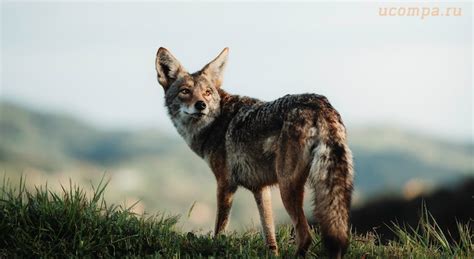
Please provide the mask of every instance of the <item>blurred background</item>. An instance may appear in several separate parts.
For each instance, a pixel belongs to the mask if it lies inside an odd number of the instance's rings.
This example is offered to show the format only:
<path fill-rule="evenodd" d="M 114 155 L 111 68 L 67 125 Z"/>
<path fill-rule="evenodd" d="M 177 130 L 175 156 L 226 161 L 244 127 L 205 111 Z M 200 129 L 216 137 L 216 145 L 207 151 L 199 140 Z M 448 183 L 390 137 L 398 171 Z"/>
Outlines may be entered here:
<path fill-rule="evenodd" d="M 183 214 L 180 225 L 183 229 L 207 233 L 212 230 L 215 217 L 215 180 L 207 165 L 190 150 L 174 129 L 164 108 L 163 91 L 156 81 L 154 62 L 156 50 L 161 46 L 167 47 L 189 71 L 199 70 L 225 47 L 231 48 L 223 86 L 228 92 L 270 100 L 288 94 L 311 92 L 326 95 L 341 114 L 346 124 L 355 160 L 354 225 L 362 231 L 375 229 L 390 221 L 408 222 L 418 215 L 422 199 L 429 201 L 427 205 L 448 221 L 471 219 L 474 212 L 472 180 L 474 176 L 473 154 L 472 3 L 435 4 L 318 2 L 314 3 L 185 3 L 41 2 L 1 1 L 0 171 L 13 182 L 18 182 L 21 175 L 26 177 L 29 188 L 47 183 L 51 189 L 60 190 L 60 185 L 68 185 L 70 179 L 88 190 L 104 176 L 110 181 L 106 195 L 108 202 L 129 206 L 138 201 L 133 209 L 138 213 Z M 241 188 L 235 199 L 230 228 L 239 230 L 260 226 L 258 212 L 251 193 Z M 429 17 L 380 16 L 379 8 L 396 7 L 461 8 L 462 15 Z M 278 189 L 273 188 L 274 209 L 277 223 L 288 223 L 289 219 L 281 204 Z"/>

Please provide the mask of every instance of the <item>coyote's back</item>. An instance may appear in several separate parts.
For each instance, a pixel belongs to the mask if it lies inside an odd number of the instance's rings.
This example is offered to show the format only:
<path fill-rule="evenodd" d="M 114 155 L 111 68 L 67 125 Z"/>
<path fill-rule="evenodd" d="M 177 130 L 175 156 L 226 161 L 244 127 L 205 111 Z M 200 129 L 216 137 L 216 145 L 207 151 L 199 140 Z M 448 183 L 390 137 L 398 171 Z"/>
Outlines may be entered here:
<path fill-rule="evenodd" d="M 299 254 L 305 254 L 311 242 L 309 227 L 303 209 L 304 186 L 307 182 L 314 190 L 314 215 L 322 231 L 324 245 L 332 258 L 342 257 L 348 247 L 349 239 L 349 214 L 353 180 L 352 157 L 351 152 L 347 145 L 345 128 L 339 115 L 324 96 L 314 94 L 288 95 L 271 102 L 263 102 L 256 99 L 229 94 L 220 88 L 222 80 L 222 74 L 227 58 L 227 49 L 201 70 L 192 74 L 188 73 L 167 50 L 160 48 L 157 54 L 156 67 L 160 84 L 164 87 L 167 108 L 172 121 L 191 149 L 207 161 L 217 179 L 218 207 L 215 230 L 216 235 L 222 232 L 226 227 L 234 193 L 240 185 L 253 192 L 260 213 L 263 229 L 268 247 L 274 252 L 278 253 L 275 237 L 270 195 L 270 185 L 279 185 L 282 200 L 296 230 L 296 236 Z"/>
<path fill-rule="evenodd" d="M 335 254 L 344 252 L 348 244 L 348 218 L 351 199 L 353 173 L 352 168 L 352 155 L 346 143 L 345 128 L 338 113 L 323 96 L 312 94 L 303 95 L 289 95 L 271 102 L 257 103 L 241 109 L 231 122 L 226 134 L 226 148 L 231 174 L 232 184 L 242 186 L 250 190 L 257 190 L 263 186 L 278 184 L 284 204 L 297 227 L 301 228 L 301 239 L 306 243 L 302 248 L 306 249 L 310 242 L 309 234 L 302 209 L 303 195 L 303 188 L 307 181 L 314 191 L 314 214 L 321 227 L 324 242 L 330 252 Z"/>

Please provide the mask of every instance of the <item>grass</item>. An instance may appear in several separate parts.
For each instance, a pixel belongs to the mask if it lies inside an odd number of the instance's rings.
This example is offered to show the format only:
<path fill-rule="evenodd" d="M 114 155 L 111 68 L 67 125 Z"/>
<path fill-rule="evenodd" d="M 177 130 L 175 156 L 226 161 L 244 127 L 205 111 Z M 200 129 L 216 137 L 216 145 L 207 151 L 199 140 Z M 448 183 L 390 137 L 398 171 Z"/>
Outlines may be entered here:
<path fill-rule="evenodd" d="M 160 257 L 169 258 L 222 257 L 229 258 L 272 257 L 265 248 L 261 233 L 257 230 L 251 230 L 241 233 L 234 232 L 214 238 L 210 234 L 200 235 L 191 232 L 183 233 L 176 226 L 180 217 L 161 214 L 150 216 L 142 216 L 132 213 L 131 209 L 106 203 L 104 196 L 107 183 L 103 181 L 93 188 L 92 194 L 88 195 L 83 189 L 70 183 L 69 188 L 64 188 L 61 194 L 50 192 L 47 187 L 39 187 L 32 191 L 26 190 L 24 180 L 14 186 L 5 179 L 0 192 L 0 258 L 21 257 Z M 376 235 L 370 233 L 363 235 L 352 234 L 351 243 L 347 258 L 474 258 L 473 233 L 468 224 L 459 224 L 460 238 L 458 242 L 453 242 L 439 227 L 425 208 L 423 215 L 417 228 L 411 228 L 393 224 L 392 229 L 397 235 L 398 239 L 382 246 Z M 284 225 L 278 228 L 277 237 L 281 257 L 292 257 L 296 249 L 291 226 Z M 321 247 L 318 231 L 314 229 L 313 234 L 314 240 L 308 255 L 312 257 L 321 257 L 325 255 Z"/>

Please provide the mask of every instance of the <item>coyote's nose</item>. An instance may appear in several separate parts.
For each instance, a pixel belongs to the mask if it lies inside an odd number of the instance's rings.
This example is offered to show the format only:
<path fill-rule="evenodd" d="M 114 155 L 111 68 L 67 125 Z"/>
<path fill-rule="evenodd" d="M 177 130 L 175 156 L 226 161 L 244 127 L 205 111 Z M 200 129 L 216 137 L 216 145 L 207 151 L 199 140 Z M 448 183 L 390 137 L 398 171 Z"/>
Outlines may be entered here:
<path fill-rule="evenodd" d="M 195 104 L 195 108 L 200 111 L 204 110 L 206 107 L 206 103 L 203 101 L 197 101 Z"/>

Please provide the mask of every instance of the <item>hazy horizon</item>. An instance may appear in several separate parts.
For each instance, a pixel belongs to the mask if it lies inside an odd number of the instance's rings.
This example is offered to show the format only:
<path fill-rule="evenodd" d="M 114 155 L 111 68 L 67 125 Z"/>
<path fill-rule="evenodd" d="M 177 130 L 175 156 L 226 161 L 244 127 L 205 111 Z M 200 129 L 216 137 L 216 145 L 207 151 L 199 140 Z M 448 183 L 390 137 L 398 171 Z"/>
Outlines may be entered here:
<path fill-rule="evenodd" d="M 327 96 L 349 126 L 393 125 L 401 128 L 444 138 L 466 141 L 473 139 L 472 105 L 472 9 L 469 3 L 455 4 L 464 11 L 460 17 L 380 17 L 377 10 L 381 6 L 409 6 L 409 4 L 370 3 L 108 3 L 29 3 L 2 2 L 2 74 L 1 99 L 16 102 L 35 109 L 70 114 L 96 126 L 112 129 L 130 129 L 157 128 L 176 135 L 163 106 L 163 91 L 156 81 L 154 66 L 155 53 L 159 46 L 166 46 L 190 72 L 198 70 L 217 55 L 225 47 L 230 47 L 229 63 L 225 73 L 223 86 L 228 92 L 270 100 L 289 94 L 313 92 Z M 435 4 L 442 8 L 446 4 Z"/>

